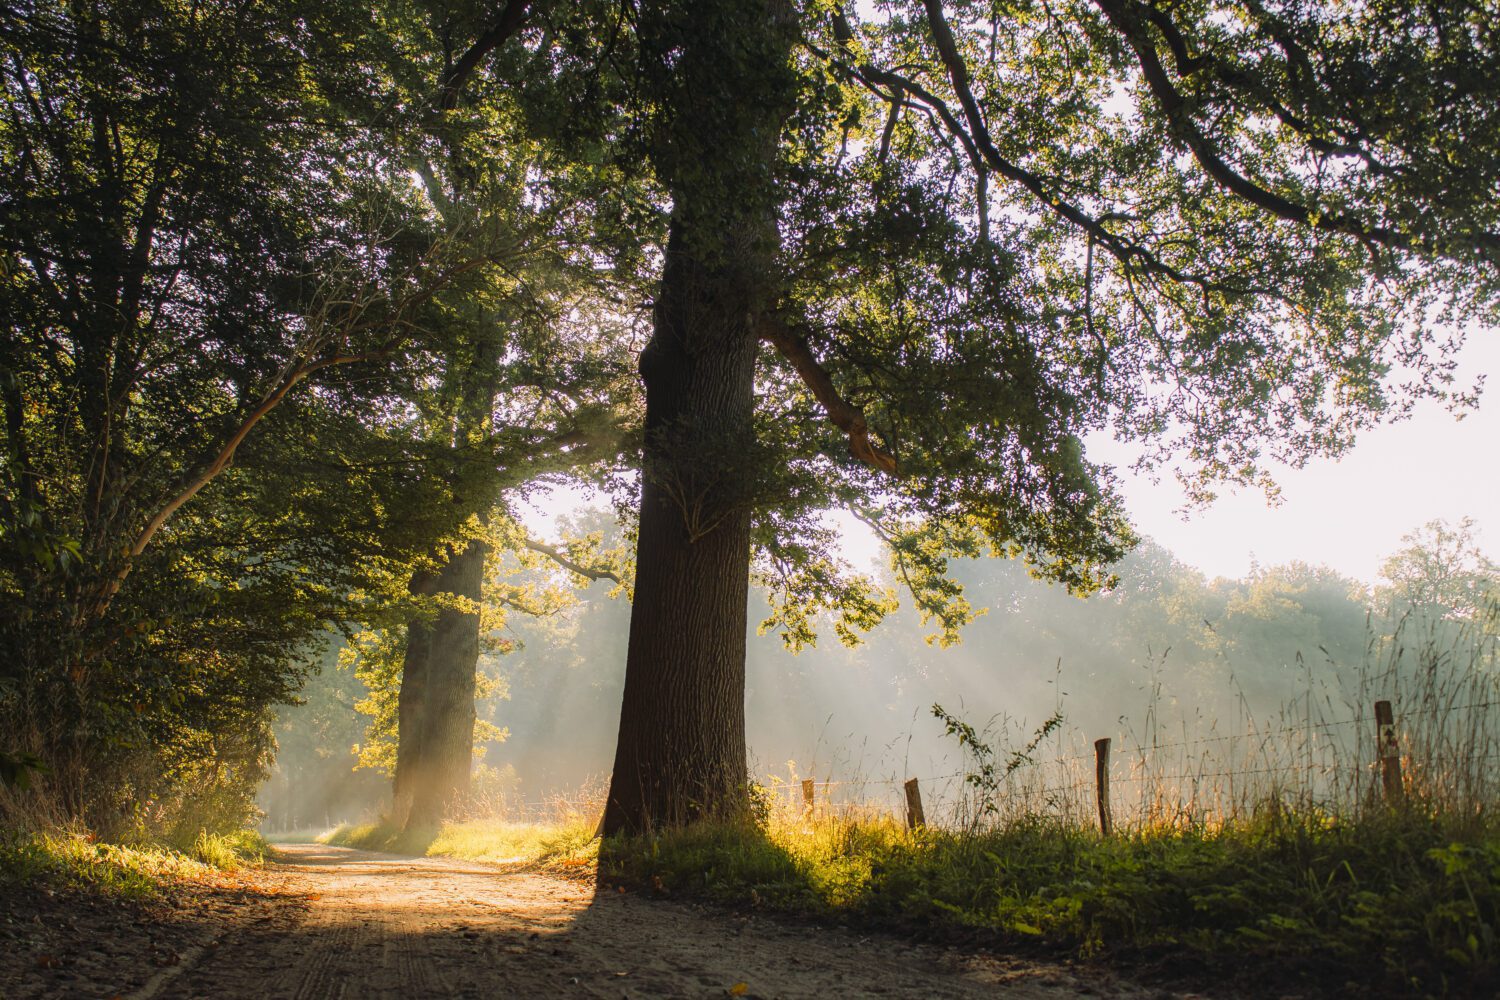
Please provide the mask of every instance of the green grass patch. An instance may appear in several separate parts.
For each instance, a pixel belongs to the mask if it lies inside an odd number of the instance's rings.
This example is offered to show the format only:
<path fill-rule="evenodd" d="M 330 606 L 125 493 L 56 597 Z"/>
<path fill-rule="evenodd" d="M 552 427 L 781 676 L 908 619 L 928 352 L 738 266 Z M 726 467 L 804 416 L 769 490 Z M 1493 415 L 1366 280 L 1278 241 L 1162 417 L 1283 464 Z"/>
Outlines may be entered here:
<path fill-rule="evenodd" d="M 254 830 L 244 829 L 228 833 L 210 833 L 202 830 L 191 843 L 177 846 L 179 851 L 210 867 L 225 871 L 232 871 L 247 865 L 256 866 L 263 864 L 272 850 L 265 838 Z"/>
<path fill-rule="evenodd" d="M 535 824 L 485 820 L 444 823 L 437 832 L 413 835 L 385 823 L 340 826 L 319 840 L 324 843 L 368 850 L 418 855 L 443 856 L 493 863 L 550 864 L 576 868 L 591 864 L 597 859 L 598 842 L 594 837 L 594 822 L 579 819 L 559 824 Z"/>
<path fill-rule="evenodd" d="M 326 825 L 317 827 L 296 830 L 267 832 L 261 834 L 266 844 L 272 845 L 292 843 L 301 844 L 313 842 L 322 842 L 331 831 Z"/>
<path fill-rule="evenodd" d="M 1500 976 L 1500 833 L 1471 823 L 1459 831 L 1421 815 L 1373 813 L 1356 822 L 1296 814 L 1218 827 L 1161 828 L 1102 838 L 1096 831 L 1042 818 L 1016 820 L 985 832 L 909 831 L 890 819 L 772 817 L 766 824 L 702 824 L 657 836 L 597 842 L 592 823 L 532 824 L 480 821 L 446 824 L 435 833 L 413 839 L 384 824 L 339 827 L 324 842 L 364 849 L 492 862 L 594 867 L 605 876 L 682 895 L 954 940 L 984 940 L 1082 956 L 1151 959 L 1172 956 L 1179 967 L 1212 978 L 1243 968 L 1250 981 L 1340 991 L 1357 982 L 1363 991 L 1436 995 L 1492 995 Z"/>
<path fill-rule="evenodd" d="M 266 846 L 256 833 L 244 831 L 232 834 L 201 834 L 190 844 L 176 846 L 157 844 L 124 845 L 99 842 L 79 832 L 26 833 L 0 837 L 0 884 L 15 886 L 50 885 L 114 898 L 141 900 L 157 897 L 170 883 L 202 880 L 264 860 Z"/>
<path fill-rule="evenodd" d="M 1485 993 L 1500 980 L 1500 835 L 1470 830 L 1457 840 L 1437 823 L 1416 816 L 1379 815 L 1348 825 L 1313 816 L 1209 829 L 1170 829 L 1112 837 L 1046 820 L 1020 820 L 988 832 L 906 831 L 893 822 L 861 820 L 773 821 L 767 826 L 699 826 L 657 837 L 609 842 L 601 851 L 601 872 L 615 877 L 727 902 L 964 938 L 984 936 L 1084 955 L 1184 955 L 1211 965 L 1218 958 L 1341 987 L 1346 980 L 1435 995 Z"/>

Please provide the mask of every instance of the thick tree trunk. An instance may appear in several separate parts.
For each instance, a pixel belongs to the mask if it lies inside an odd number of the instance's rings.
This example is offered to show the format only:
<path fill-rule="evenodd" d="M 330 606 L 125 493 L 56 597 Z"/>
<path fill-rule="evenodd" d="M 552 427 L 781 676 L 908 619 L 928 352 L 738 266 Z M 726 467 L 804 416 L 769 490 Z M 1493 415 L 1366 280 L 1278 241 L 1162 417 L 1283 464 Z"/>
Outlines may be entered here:
<path fill-rule="evenodd" d="M 407 624 L 406 645 L 398 694 L 396 766 L 393 781 L 393 803 L 391 822 L 397 826 L 404 826 L 410 813 L 420 737 L 426 713 L 427 671 L 433 632 L 432 624 L 423 617 L 415 615 Z M 415 596 L 431 596 L 439 580 L 436 573 L 419 571 L 413 574 L 409 589 Z"/>
<path fill-rule="evenodd" d="M 639 831 L 734 812 L 743 800 L 746 774 L 744 706 L 745 634 L 750 546 L 750 510 L 737 487 L 752 470 L 732 467 L 734 457 L 749 461 L 756 337 L 747 326 L 746 302 L 732 277 L 685 259 L 675 221 L 653 336 L 639 363 L 647 389 L 646 444 L 636 574 L 619 742 L 604 823 L 604 832 Z"/>
<path fill-rule="evenodd" d="M 647 68 L 661 90 L 664 111 L 653 163 L 673 192 L 673 212 L 651 338 L 639 360 L 647 401 L 636 575 L 620 732 L 602 831 L 634 833 L 742 813 L 747 802 L 744 690 L 751 515 L 762 478 L 754 438 L 754 377 L 761 318 L 774 306 L 777 239 L 775 166 L 782 125 L 791 106 L 792 7 L 783 0 L 721 0 L 644 8 L 641 28 Z"/>
<path fill-rule="evenodd" d="M 479 646 L 480 615 L 475 611 L 444 607 L 430 626 L 420 626 L 428 631 L 425 655 L 420 662 L 421 689 L 411 705 L 411 726 L 401 732 L 398 748 L 397 803 L 409 802 L 403 825 L 408 832 L 430 830 L 438 826 L 446 813 L 462 801 L 469 791 L 475 718 L 474 694 Z M 432 594 L 457 596 L 476 603 L 481 599 L 484 566 L 489 547 L 476 540 L 451 556 L 432 584 Z M 406 664 L 415 665 L 410 634 Z M 407 723 L 400 714 L 398 704 L 398 725 Z"/>

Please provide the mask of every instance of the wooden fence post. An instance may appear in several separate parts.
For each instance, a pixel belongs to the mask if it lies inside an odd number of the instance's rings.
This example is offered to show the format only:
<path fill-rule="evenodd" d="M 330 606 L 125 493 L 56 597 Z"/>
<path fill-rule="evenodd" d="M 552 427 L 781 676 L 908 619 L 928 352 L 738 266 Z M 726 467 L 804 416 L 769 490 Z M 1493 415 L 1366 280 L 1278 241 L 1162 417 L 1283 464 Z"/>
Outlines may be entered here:
<path fill-rule="evenodd" d="M 1109 763 L 1111 740 L 1106 738 L 1095 740 L 1097 800 L 1101 831 L 1104 836 L 1109 836 L 1112 831 L 1112 821 L 1109 796 Z"/>
<path fill-rule="evenodd" d="M 813 779 L 805 779 L 801 782 L 804 805 L 804 815 L 811 816 L 814 809 L 814 783 Z"/>
<path fill-rule="evenodd" d="M 1399 742 L 1397 736 L 1392 706 L 1389 701 L 1379 701 L 1374 704 L 1377 729 L 1377 750 L 1381 766 L 1384 797 L 1388 804 L 1395 804 L 1402 801 L 1404 794 Z"/>
<path fill-rule="evenodd" d="M 917 777 L 905 781 L 904 787 L 906 800 L 906 824 L 908 829 L 912 830 L 925 826 L 925 816 Z"/>

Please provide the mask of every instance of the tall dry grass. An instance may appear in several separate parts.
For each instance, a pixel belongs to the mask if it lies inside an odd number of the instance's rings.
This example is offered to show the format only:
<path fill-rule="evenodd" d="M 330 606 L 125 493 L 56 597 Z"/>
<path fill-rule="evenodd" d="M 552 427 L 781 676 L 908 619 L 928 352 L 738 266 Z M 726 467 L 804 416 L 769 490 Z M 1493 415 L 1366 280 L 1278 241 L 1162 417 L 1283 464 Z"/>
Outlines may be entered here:
<path fill-rule="evenodd" d="M 950 829 L 976 831 L 1041 818 L 1080 828 L 1098 824 L 1095 739 L 1110 738 L 1109 798 L 1116 831 L 1214 828 L 1292 812 L 1355 821 L 1373 808 L 1384 809 L 1374 705 L 1385 700 L 1393 704 L 1406 805 L 1455 825 L 1485 821 L 1500 803 L 1500 603 L 1493 602 L 1469 618 L 1424 617 L 1411 611 L 1387 621 L 1370 618 L 1364 658 L 1356 664 L 1320 663 L 1321 670 L 1304 669 L 1304 689 L 1271 712 L 1256 714 L 1241 693 L 1231 720 L 1168 712 L 1161 682 L 1163 663 L 1155 663 L 1145 713 L 1110 732 L 1085 732 L 1065 722 L 1044 739 L 1011 718 L 999 717 L 961 743 L 964 764 L 950 773 L 919 776 L 928 823 Z M 902 782 L 855 775 L 825 775 L 814 783 L 818 815 L 902 814 Z M 805 811 L 797 766 L 789 762 L 788 772 L 763 778 L 768 802 L 788 816 Z"/>

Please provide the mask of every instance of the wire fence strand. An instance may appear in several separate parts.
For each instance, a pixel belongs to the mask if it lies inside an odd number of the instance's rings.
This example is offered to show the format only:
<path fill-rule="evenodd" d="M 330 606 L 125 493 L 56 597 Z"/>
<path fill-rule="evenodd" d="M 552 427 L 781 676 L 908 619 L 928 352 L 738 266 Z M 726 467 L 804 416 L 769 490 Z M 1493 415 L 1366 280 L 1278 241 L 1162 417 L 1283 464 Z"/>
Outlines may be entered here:
<path fill-rule="evenodd" d="M 1361 710 L 1347 718 L 1310 720 L 1300 725 L 1254 726 L 1242 731 L 1167 741 L 1125 740 L 1115 735 L 1108 774 L 1118 812 L 1150 817 L 1207 808 L 1203 803 L 1217 801 L 1219 814 L 1226 814 L 1236 805 L 1226 795 L 1279 797 L 1283 791 L 1361 796 L 1372 788 L 1383 759 L 1375 716 Z M 818 790 L 815 808 L 838 806 L 847 789 L 852 802 L 869 789 L 885 789 L 898 793 L 912 779 L 938 797 L 958 782 L 957 800 L 975 799 L 955 808 L 993 812 L 1006 806 L 1090 809 L 1096 801 L 1095 753 L 1079 752 L 1000 765 L 989 751 L 967 769 L 931 774 L 905 774 L 899 777 L 811 780 L 811 788 Z M 1500 759 L 1500 726 L 1493 726 L 1490 710 L 1500 707 L 1500 698 L 1413 699 L 1395 702 L 1401 737 L 1420 735 L 1425 742 L 1421 747 L 1397 743 L 1396 752 L 1405 762 L 1409 779 L 1419 777 L 1434 787 L 1481 787 L 1500 798 L 1500 780 L 1475 767 Z M 784 787 L 795 798 L 801 782 L 788 781 Z M 1433 736 L 1435 731 L 1454 733 L 1446 742 Z M 1176 804 L 1161 796 L 1174 790 L 1180 799 Z M 1074 775 L 1070 780 L 1055 780 L 1058 773 Z M 1201 764 L 1188 763 L 1196 751 Z M 1453 728 L 1453 722 L 1468 724 L 1466 729 Z M 1472 744 L 1476 732 L 1485 737 Z"/>

